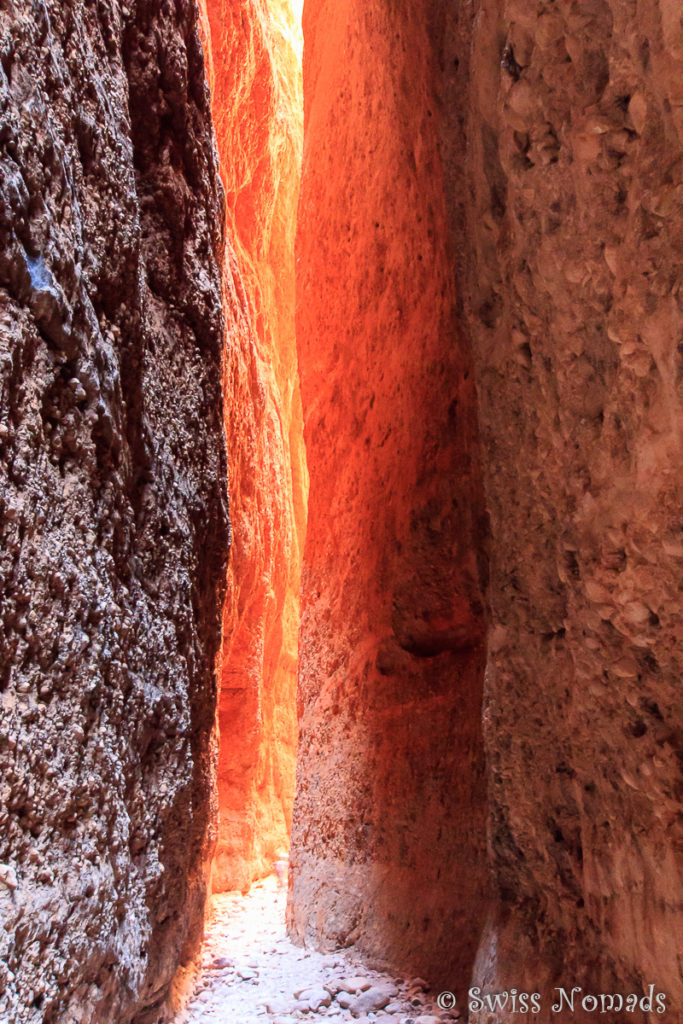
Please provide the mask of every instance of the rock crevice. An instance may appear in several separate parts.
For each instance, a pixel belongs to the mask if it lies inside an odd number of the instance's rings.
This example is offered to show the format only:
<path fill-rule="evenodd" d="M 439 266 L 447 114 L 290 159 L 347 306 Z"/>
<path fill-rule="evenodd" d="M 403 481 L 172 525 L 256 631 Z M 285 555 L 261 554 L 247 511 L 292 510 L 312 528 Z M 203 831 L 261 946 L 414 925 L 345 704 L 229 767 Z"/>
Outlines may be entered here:
<path fill-rule="evenodd" d="M 254 878 L 262 877 L 289 847 L 297 738 L 296 705 L 297 644 L 301 550 L 305 531 L 307 480 L 294 328 L 294 241 L 302 143 L 301 37 L 288 0 L 207 0 L 203 3 L 205 50 L 209 56 L 212 106 L 226 199 L 226 225 L 234 256 L 226 270 L 228 348 L 225 375 L 225 417 L 230 459 L 230 488 L 233 540 L 224 610 L 219 725 L 221 736 L 218 775 L 220 824 L 212 878 L 215 890 L 246 889 Z"/>

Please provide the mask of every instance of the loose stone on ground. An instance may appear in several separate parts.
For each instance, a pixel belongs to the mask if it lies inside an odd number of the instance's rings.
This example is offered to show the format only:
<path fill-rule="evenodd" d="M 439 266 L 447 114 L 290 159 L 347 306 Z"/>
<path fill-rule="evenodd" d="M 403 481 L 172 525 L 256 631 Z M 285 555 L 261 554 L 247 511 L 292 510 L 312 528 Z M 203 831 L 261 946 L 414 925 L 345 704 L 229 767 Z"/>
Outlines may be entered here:
<path fill-rule="evenodd" d="M 366 968 L 351 950 L 325 954 L 296 947 L 287 938 L 284 923 L 286 894 L 272 877 L 254 885 L 245 897 L 240 892 L 223 894 L 214 898 L 212 923 L 208 929 L 202 953 L 202 970 L 190 1002 L 174 1024 L 293 1024 L 325 1020 L 358 1024 L 414 1024 L 418 1021 L 442 1024 L 459 1020 L 457 1011 L 440 1012 L 435 1002 L 436 993 L 430 994 L 426 982 L 417 978 L 399 979 Z"/>

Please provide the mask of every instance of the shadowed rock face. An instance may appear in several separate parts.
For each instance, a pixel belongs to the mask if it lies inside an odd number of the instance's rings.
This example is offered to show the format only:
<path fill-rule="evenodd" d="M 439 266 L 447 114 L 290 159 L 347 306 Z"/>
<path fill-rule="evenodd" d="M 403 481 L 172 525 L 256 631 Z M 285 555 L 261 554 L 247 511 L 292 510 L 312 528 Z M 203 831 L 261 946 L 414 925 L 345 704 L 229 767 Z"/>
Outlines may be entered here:
<path fill-rule="evenodd" d="M 491 802 L 490 847 L 506 924 L 493 924 L 476 976 L 496 991 L 555 983 L 582 986 L 586 992 L 639 992 L 651 983 L 666 994 L 672 1021 L 682 1011 L 680 889 L 673 844 L 680 799 L 680 606 L 680 352 L 680 282 L 683 251 L 683 37 L 680 5 L 653 1 L 638 5 L 605 0 L 537 6 L 511 2 L 478 4 L 470 63 L 466 129 L 471 192 L 464 216 L 467 243 L 466 304 L 477 368 L 487 499 L 491 517 L 491 618 L 485 712 Z"/>
<path fill-rule="evenodd" d="M 223 323 L 219 269 L 222 253 L 222 201 L 213 152 L 208 100 L 194 4 L 190 0 L 91 4 L 4 1 L 0 6 L 0 512 L 0 606 L 2 730 L 0 734 L 0 1017 L 3 1021 L 62 1024 L 155 1020 L 178 962 L 192 952 L 201 926 L 212 803 L 216 685 L 213 669 L 219 641 L 222 573 L 228 544 L 220 371 Z"/>
<path fill-rule="evenodd" d="M 669 1008 L 681 1007 L 673 846 L 681 738 L 675 703 L 681 649 L 674 646 L 680 549 L 674 530 L 680 506 L 679 392 L 682 76 L 680 8 L 671 3 L 481 1 L 471 5 L 307 1 L 304 17 L 306 134 L 298 243 L 298 337 L 311 490 L 302 592 L 300 761 L 295 805 L 289 921 L 293 934 L 326 943 L 352 942 L 461 988 L 472 970 L 471 949 L 488 910 L 481 893 L 479 702 L 484 667 L 479 565 L 491 565 L 484 719 L 489 781 L 489 855 L 499 907 L 486 929 L 473 977 L 487 991 L 542 991 L 543 1021 L 551 1019 L 552 984 L 579 985 L 587 992 L 665 991 Z M 476 445 L 468 352 L 476 365 L 481 445 Z M 478 469 L 484 473 L 490 537 L 482 527 Z"/>

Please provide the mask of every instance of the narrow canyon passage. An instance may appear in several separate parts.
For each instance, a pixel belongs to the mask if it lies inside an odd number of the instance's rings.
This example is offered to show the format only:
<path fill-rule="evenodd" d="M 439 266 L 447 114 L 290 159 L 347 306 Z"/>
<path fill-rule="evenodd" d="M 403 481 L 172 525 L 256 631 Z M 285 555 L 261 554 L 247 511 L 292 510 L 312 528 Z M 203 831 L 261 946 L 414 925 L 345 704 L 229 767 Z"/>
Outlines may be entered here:
<path fill-rule="evenodd" d="M 672 0 L 306 0 L 302 9 L 280 0 L 0 0 L 0 1024 L 245 1024 L 324 1020 L 489 1024 L 683 1024 L 683 902 L 678 853 L 681 795 L 681 350 L 683 239 L 683 13 Z M 275 862 L 290 875 L 281 889 L 271 873 Z"/>
<path fill-rule="evenodd" d="M 356 942 L 379 962 L 434 975 L 462 991 L 472 969 L 486 904 L 485 803 L 481 709 L 484 656 L 484 514 L 471 355 L 455 316 L 455 290 L 437 130 L 428 120 L 437 104 L 429 44 L 416 17 L 392 31 L 379 20 L 371 42 L 388 40 L 353 89 L 370 97 L 366 113 L 383 144 L 368 151 L 376 168 L 374 183 L 358 191 L 353 164 L 368 147 L 363 119 L 338 138 L 323 124 L 311 132 L 311 112 L 336 100 L 346 67 L 331 58 L 338 39 L 334 25 L 309 38 L 306 82 L 315 83 L 321 63 L 326 78 L 308 98 L 306 175 L 297 219 L 303 126 L 300 29 L 287 2 L 242 4 L 237 40 L 234 5 L 206 0 L 203 31 L 227 213 L 226 228 L 235 260 L 226 267 L 228 351 L 225 398 L 233 537 L 221 657 L 218 847 L 213 865 L 213 891 L 244 888 L 289 847 L 294 770 L 299 564 L 306 561 L 297 702 L 301 713 L 290 927 L 299 940 L 343 946 Z M 420 90 L 391 98 L 405 40 L 421 34 Z M 306 456 L 312 474 L 305 552 L 301 552 L 307 492 L 303 479 Z M 425 164 L 418 167 L 405 138 L 421 139 Z M 356 100 L 341 93 L 341 119 Z M 295 231 L 298 304 L 294 324 Z M 448 791 L 438 780 L 459 779 Z"/>
<path fill-rule="evenodd" d="M 567 970 L 563 940 L 579 951 L 570 969 L 587 984 L 611 990 L 638 976 L 641 961 L 673 993 L 680 988 L 668 946 L 670 901 L 677 878 L 665 851 L 658 883 L 634 849 L 633 876 L 659 894 L 638 912 L 652 922 L 661 957 L 606 923 L 612 898 L 589 866 L 611 860 L 611 838 L 602 839 L 574 786 L 590 797 L 599 791 L 589 765 L 627 758 L 622 729 L 647 733 L 639 707 L 673 722 L 672 692 L 658 678 L 673 649 L 674 600 L 667 557 L 655 537 L 672 511 L 675 418 L 651 419 L 647 394 L 629 429 L 663 434 L 658 454 L 623 449 L 615 439 L 635 380 L 629 356 L 618 374 L 614 345 L 639 277 L 619 277 L 636 245 L 644 268 L 674 241 L 663 224 L 650 257 L 644 255 L 637 228 L 612 210 L 611 195 L 640 175 L 632 200 L 654 188 L 670 196 L 680 164 L 680 126 L 654 113 L 647 139 L 662 152 L 676 137 L 674 157 L 655 175 L 637 141 L 645 131 L 640 109 L 658 95 L 652 76 L 676 59 L 665 13 L 658 57 L 650 62 L 654 22 L 620 15 L 604 3 L 535 14 L 482 3 L 476 21 L 463 11 L 308 0 L 304 10 L 304 158 L 296 237 L 296 337 L 310 487 L 299 636 L 299 746 L 287 926 L 296 941 L 330 950 L 352 945 L 376 963 L 422 974 L 463 996 L 471 982 L 543 991 L 547 1016 L 552 986 Z M 666 296 L 675 275 L 659 287 L 664 299 L 643 330 L 670 348 L 676 331 Z M 661 574 L 653 589 L 626 534 L 644 530 Z M 598 696 L 590 680 L 601 662 L 603 676 L 616 663 L 623 692 L 613 705 Z M 668 824 L 674 813 L 672 746 L 667 744 L 660 795 Z M 582 230 L 592 223 L 611 240 L 605 254 L 583 251 Z M 565 445 L 572 452 L 569 478 L 540 470 Z M 641 586 L 649 593 L 649 624 L 663 634 L 643 632 L 637 621 Z M 590 611 L 613 587 L 620 596 L 614 616 Z M 624 479 L 642 496 L 618 517 Z M 652 695 L 625 696 L 627 668 Z M 597 750 L 589 726 L 578 727 L 579 708 L 602 726 Z M 534 269 L 528 231 L 551 262 Z M 528 769 L 540 765 L 549 781 L 530 791 Z M 614 733 L 624 699 L 637 717 Z M 612 547 L 622 535 L 626 562 L 615 571 Z M 604 153 L 583 144 L 589 133 L 606 135 Z M 232 107 L 213 103 L 218 124 Z M 644 498 L 654 478 L 657 507 Z M 623 820 L 618 795 L 611 821 Z M 603 434 L 612 454 L 599 456 Z M 550 212 L 539 223 L 534 203 Z"/>
<path fill-rule="evenodd" d="M 480 2 L 475 11 L 429 5 L 307 1 L 303 18 L 304 151 L 296 237 L 296 341 L 310 490 L 301 593 L 298 692 L 299 740 L 287 923 L 294 941 L 329 951 L 351 946 L 373 964 L 420 975 L 464 998 L 467 989 L 540 992 L 539 1021 L 551 1020 L 554 988 L 571 977 L 583 992 L 639 992 L 634 1014 L 648 1021 L 648 985 L 681 1002 L 675 935 L 680 890 L 670 837 L 676 813 L 675 588 L 672 564 L 678 431 L 673 394 L 681 375 L 673 363 L 679 290 L 680 248 L 673 225 L 681 226 L 680 40 L 666 4 L 632 12 L 599 0 L 581 6 Z M 571 1010 L 575 1021 L 591 1019 L 591 998 Z M 497 1004 L 495 1021 L 515 1020 L 516 1008 Z M 635 342 L 625 325 L 634 319 L 641 326 Z"/>
<path fill-rule="evenodd" d="M 219 664 L 218 840 L 211 873 L 214 892 L 244 887 L 271 871 L 273 862 L 289 850 L 297 738 L 296 693 L 301 551 L 305 530 L 308 481 L 304 447 L 294 321 L 294 244 L 302 146 L 301 27 L 289 0 L 251 0 L 238 6 L 227 0 L 203 0 L 201 24 L 221 173 L 226 196 L 226 231 L 229 257 L 223 272 L 227 330 L 224 394 L 232 535 Z"/>

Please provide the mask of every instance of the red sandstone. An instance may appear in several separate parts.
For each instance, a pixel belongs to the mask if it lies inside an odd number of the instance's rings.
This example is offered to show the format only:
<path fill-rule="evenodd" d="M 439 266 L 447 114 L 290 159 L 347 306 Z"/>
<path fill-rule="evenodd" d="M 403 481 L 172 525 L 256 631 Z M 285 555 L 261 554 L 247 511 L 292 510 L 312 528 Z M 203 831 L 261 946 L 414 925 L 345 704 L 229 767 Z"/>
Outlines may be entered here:
<path fill-rule="evenodd" d="M 477 443 L 474 383 L 466 335 L 459 324 L 439 140 L 438 75 L 422 10 L 413 4 L 308 1 L 304 11 L 305 157 L 297 237 L 297 332 L 311 489 L 303 575 L 299 690 L 301 731 L 293 838 L 290 928 L 295 937 L 328 945 L 355 943 L 372 957 L 463 988 L 470 975 L 485 903 L 484 780 L 481 729 L 485 562 L 482 552 L 484 515 Z"/>
<path fill-rule="evenodd" d="M 297 734 L 295 702 L 301 547 L 305 530 L 307 477 L 303 441 L 294 329 L 294 235 L 301 153 L 300 35 L 287 2 L 272 0 L 265 6 L 255 0 L 207 0 L 203 4 L 205 49 L 210 58 L 212 105 L 226 199 L 226 232 L 235 255 L 225 272 L 228 337 L 224 388 L 226 429 L 230 459 L 230 510 L 233 536 L 224 613 L 219 708 L 220 749 L 218 773 L 219 829 L 213 876 L 215 889 L 246 888 L 254 878 L 269 872 L 280 851 L 289 849 Z"/>

